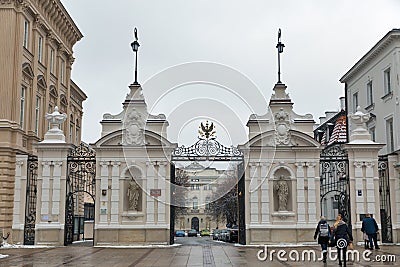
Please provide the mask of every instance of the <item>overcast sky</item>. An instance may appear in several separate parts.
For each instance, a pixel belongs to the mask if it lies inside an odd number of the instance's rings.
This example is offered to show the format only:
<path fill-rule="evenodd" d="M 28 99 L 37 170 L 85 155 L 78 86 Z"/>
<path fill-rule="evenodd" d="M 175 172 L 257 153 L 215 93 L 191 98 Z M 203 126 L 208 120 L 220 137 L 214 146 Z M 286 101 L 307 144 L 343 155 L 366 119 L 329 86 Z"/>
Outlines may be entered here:
<path fill-rule="evenodd" d="M 286 45 L 281 60 L 282 81 L 288 86 L 287 90 L 294 103 L 294 111 L 300 114 L 312 113 L 315 121 L 328 110 L 339 110 L 339 97 L 344 95 L 344 86 L 338 81 L 342 75 L 391 29 L 400 27 L 399 20 L 400 0 L 337 0 L 333 1 L 309 0 L 272 1 L 192 0 L 147 1 L 131 0 L 104 1 L 94 0 L 61 0 L 85 37 L 74 46 L 75 62 L 73 66 L 72 78 L 89 97 L 84 103 L 83 142 L 94 143 L 100 136 L 100 121 L 104 113 L 118 114 L 122 109 L 122 103 L 129 90 L 127 86 L 133 82 L 133 69 L 134 55 L 130 47 L 133 37 L 133 28 L 137 26 L 140 44 L 139 55 L 139 81 L 143 86 L 144 94 L 152 113 L 165 113 L 170 123 L 168 134 L 171 141 L 187 144 L 196 139 L 198 121 L 206 118 L 217 121 L 220 136 L 228 137 L 233 144 L 246 142 L 246 129 L 245 124 L 251 112 L 264 114 L 274 85 L 277 81 L 277 57 L 276 46 L 278 29 L 282 28 L 282 42 Z M 170 88 L 154 88 L 147 85 L 162 73 L 167 74 L 169 69 L 177 70 L 176 65 L 196 62 L 210 62 L 209 71 L 218 76 L 217 81 L 205 81 L 208 77 L 201 76 L 203 83 L 188 84 L 166 94 Z M 187 64 L 171 75 L 184 75 Z M 229 90 L 212 84 L 229 83 Z M 213 71 L 223 65 L 223 72 Z M 231 85 L 237 78 L 239 86 Z M 209 66 L 203 63 L 199 69 Z"/>

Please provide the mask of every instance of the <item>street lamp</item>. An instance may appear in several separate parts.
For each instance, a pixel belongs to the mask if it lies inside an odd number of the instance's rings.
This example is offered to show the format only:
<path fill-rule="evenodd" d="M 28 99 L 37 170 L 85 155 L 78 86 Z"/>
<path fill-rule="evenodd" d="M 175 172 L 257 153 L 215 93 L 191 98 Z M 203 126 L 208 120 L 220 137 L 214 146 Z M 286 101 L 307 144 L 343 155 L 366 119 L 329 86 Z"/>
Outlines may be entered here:
<path fill-rule="evenodd" d="M 278 43 L 276 47 L 278 50 L 278 83 L 281 83 L 280 76 L 280 53 L 283 53 L 283 48 L 286 46 L 282 43 L 281 42 L 281 29 L 279 29 L 278 34 Z"/>
<path fill-rule="evenodd" d="M 138 42 L 137 29 L 135 26 L 134 31 L 134 35 L 135 41 L 134 41 L 130 44 L 134 53 L 135 53 L 135 79 L 134 84 L 138 84 L 137 79 L 137 54 L 140 44 Z"/>

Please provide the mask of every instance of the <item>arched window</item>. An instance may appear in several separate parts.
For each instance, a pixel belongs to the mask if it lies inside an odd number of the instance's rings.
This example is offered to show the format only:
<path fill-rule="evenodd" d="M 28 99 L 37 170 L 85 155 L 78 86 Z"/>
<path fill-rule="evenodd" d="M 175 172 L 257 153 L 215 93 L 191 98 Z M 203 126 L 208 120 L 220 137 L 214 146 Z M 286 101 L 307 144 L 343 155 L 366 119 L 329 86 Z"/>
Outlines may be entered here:
<path fill-rule="evenodd" d="M 210 205 L 210 199 L 211 201 L 210 197 L 206 197 L 205 202 L 205 209 L 208 210 Z"/>

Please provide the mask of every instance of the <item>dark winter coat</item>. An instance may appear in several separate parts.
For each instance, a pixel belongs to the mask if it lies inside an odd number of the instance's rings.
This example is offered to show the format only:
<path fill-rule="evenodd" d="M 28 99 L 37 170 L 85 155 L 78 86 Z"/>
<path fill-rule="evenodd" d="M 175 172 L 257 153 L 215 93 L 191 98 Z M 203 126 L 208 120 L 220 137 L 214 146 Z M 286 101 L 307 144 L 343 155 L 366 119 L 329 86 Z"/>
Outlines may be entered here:
<path fill-rule="evenodd" d="M 377 224 L 374 218 L 368 217 L 364 219 L 363 218 L 361 231 L 364 232 L 369 235 L 377 233 L 377 232 L 379 229 Z"/>
<path fill-rule="evenodd" d="M 314 238 L 315 239 L 316 239 L 318 235 L 318 244 L 328 244 L 331 234 L 331 230 L 329 224 L 328 225 L 328 232 L 329 232 L 328 236 L 320 236 L 320 225 L 328 222 L 325 221 L 327 220 L 320 220 L 318 223 L 318 224 L 315 231 Z"/>
<path fill-rule="evenodd" d="M 348 244 L 353 241 L 353 237 L 351 231 L 345 222 L 341 221 L 340 220 L 338 224 L 335 228 L 334 226 L 333 235 L 333 237 L 335 241 L 335 242 L 341 238 L 343 238 L 347 241 L 347 245 Z"/>

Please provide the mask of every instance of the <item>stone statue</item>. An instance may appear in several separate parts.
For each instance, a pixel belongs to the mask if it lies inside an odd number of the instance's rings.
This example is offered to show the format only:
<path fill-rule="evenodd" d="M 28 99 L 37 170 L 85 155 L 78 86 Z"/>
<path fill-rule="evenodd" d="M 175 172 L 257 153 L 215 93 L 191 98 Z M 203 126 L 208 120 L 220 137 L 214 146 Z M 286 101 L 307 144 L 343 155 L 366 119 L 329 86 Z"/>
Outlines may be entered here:
<path fill-rule="evenodd" d="M 138 211 L 139 198 L 140 194 L 140 188 L 136 182 L 132 180 L 129 183 L 127 192 L 128 200 L 128 210 L 133 210 Z"/>
<path fill-rule="evenodd" d="M 278 197 L 278 211 L 287 211 L 288 198 L 289 194 L 289 187 L 287 182 L 285 179 L 284 175 L 281 175 L 280 178 L 275 185 L 274 188 L 277 193 Z"/>
<path fill-rule="evenodd" d="M 126 129 L 124 137 L 125 141 L 126 144 L 131 145 L 144 145 L 144 131 L 145 125 L 144 120 L 139 112 L 134 109 L 129 111 L 129 113 L 125 122 L 125 129 Z"/>

